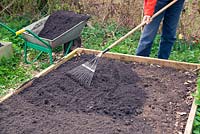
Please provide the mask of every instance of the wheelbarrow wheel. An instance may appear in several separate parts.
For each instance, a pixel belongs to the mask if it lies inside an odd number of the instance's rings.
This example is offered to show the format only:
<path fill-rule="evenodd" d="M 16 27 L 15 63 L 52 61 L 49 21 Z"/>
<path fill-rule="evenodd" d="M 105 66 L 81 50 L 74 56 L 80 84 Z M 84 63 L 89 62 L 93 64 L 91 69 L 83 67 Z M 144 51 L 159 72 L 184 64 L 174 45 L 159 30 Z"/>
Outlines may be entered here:
<path fill-rule="evenodd" d="M 79 36 L 78 38 L 72 41 L 65 43 L 64 44 L 64 54 L 67 55 L 65 54 L 69 53 L 75 49 L 82 46 L 81 41 L 81 37 Z M 67 51 L 68 49 L 68 53 Z M 71 45 L 71 43 L 72 43 L 72 44 Z M 70 48 L 69 49 L 69 47 L 70 47 Z"/>

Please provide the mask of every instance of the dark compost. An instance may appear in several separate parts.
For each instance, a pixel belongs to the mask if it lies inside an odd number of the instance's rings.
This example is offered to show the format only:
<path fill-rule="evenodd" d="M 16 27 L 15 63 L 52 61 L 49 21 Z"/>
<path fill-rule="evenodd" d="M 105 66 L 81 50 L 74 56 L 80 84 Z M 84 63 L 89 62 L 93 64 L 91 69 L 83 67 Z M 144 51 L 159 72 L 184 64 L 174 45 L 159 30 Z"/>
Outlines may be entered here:
<path fill-rule="evenodd" d="M 190 72 L 154 65 L 125 62 L 103 58 L 99 61 L 91 87 L 87 88 L 81 86 L 81 85 L 67 76 L 67 71 L 85 62 L 93 57 L 87 55 L 83 55 L 65 63 L 45 76 L 39 78 L 34 81 L 32 86 L 13 96 L 0 104 L 0 133 L 3 134 L 84 134 L 174 134 L 185 131 L 184 130 L 192 102 L 190 94 L 194 89 L 197 76 Z"/>
<path fill-rule="evenodd" d="M 82 21 L 87 21 L 90 17 L 88 15 L 82 14 L 78 14 L 74 12 L 70 11 L 58 11 L 53 13 L 49 16 L 49 17 L 44 25 L 44 27 L 39 34 L 39 36 L 45 38 L 50 39 L 54 39 L 59 36 L 63 33 L 67 31 Z"/>

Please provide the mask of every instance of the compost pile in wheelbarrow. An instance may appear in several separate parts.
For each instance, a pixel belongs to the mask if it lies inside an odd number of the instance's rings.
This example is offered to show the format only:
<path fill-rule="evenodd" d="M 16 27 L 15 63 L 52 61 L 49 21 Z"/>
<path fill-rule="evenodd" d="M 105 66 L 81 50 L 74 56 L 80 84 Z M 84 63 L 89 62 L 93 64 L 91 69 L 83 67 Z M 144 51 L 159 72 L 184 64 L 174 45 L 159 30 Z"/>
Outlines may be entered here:
<path fill-rule="evenodd" d="M 54 39 L 63 33 L 67 31 L 82 21 L 85 21 L 89 19 L 90 17 L 88 15 L 82 14 L 78 14 L 71 11 L 57 11 L 50 15 L 49 17 L 44 25 L 44 27 L 39 34 L 39 36 L 45 38 L 50 39 Z"/>
<path fill-rule="evenodd" d="M 67 72 L 73 68 L 74 68 L 92 58 L 86 55 L 82 55 L 81 58 L 75 58 L 65 63 L 45 76 L 35 80 L 32 85 L 17 95 L 13 96 L 0 104 L 0 133 L 4 134 L 8 133 L 13 134 L 25 133 L 30 134 L 44 134 L 48 133 L 57 134 L 127 134 L 173 134 L 183 132 L 191 105 L 192 101 L 190 97 L 190 92 L 194 90 L 197 76 L 191 72 L 189 72 L 153 65 L 124 62 L 102 58 L 99 62 L 90 88 L 85 88 L 75 81 L 68 77 Z"/>

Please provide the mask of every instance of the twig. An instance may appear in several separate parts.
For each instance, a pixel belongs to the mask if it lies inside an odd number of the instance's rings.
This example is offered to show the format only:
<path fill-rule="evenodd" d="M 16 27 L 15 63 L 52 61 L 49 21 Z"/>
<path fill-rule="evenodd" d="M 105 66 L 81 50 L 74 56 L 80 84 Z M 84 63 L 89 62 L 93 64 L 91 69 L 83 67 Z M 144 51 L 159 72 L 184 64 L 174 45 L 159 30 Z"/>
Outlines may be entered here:
<path fill-rule="evenodd" d="M 4 12 L 6 9 L 8 12 L 8 8 L 13 5 L 13 3 L 16 1 L 14 0 L 4 8 L 0 13 L 0 14 Z M 3 6 L 2 5 L 2 7 L 3 7 Z"/>
<path fill-rule="evenodd" d="M 90 21 L 88 21 L 87 24 L 88 27 L 92 29 L 95 29 L 92 25 Z"/>
<path fill-rule="evenodd" d="M 197 68 L 191 71 L 197 73 L 198 73 L 200 69 L 200 67 Z"/>

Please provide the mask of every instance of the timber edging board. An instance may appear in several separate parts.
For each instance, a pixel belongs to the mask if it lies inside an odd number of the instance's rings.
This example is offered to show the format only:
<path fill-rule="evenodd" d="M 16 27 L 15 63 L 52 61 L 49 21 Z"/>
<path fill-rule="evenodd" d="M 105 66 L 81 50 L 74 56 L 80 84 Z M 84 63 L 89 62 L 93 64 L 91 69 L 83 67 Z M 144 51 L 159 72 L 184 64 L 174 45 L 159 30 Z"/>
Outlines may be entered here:
<path fill-rule="evenodd" d="M 70 59 L 77 54 L 77 51 L 75 50 L 73 51 L 69 54 L 67 56 L 63 57 L 61 61 L 55 64 L 53 64 L 36 75 L 31 79 L 27 81 L 14 90 L 14 91 L 9 93 L 1 98 L 0 99 L 0 103 L 1 103 L 13 95 L 17 94 L 25 89 L 29 87 L 33 84 L 34 80 L 38 78 L 47 74 L 58 67 L 64 63 L 68 60 Z"/>
<path fill-rule="evenodd" d="M 123 54 L 108 52 L 103 55 L 103 57 L 120 60 L 125 61 L 132 61 L 142 63 L 156 64 L 161 66 L 170 67 L 177 69 L 189 70 L 190 71 L 195 71 L 200 69 L 200 64 L 188 63 L 184 62 L 180 62 L 169 60 L 158 59 L 146 57 L 137 56 L 131 55 Z M 192 134 L 192 132 L 193 124 L 196 112 L 197 106 L 195 103 L 194 99 L 193 101 L 188 118 L 185 129 L 184 134 Z M 98 54 L 100 51 L 93 50 L 87 49 L 78 49 L 79 53 L 92 54 Z"/>
<path fill-rule="evenodd" d="M 196 112 L 197 108 L 197 104 L 196 106 L 194 99 L 193 102 L 193 103 L 189 114 L 185 129 L 184 134 L 192 134 L 193 124 Z"/>
<path fill-rule="evenodd" d="M 200 64 L 196 64 L 190 63 L 180 62 L 168 60 L 157 59 L 153 58 L 136 56 L 124 54 L 115 53 L 108 52 L 102 56 L 104 57 L 118 60 L 127 61 L 131 61 L 135 62 L 152 64 L 156 64 L 161 66 L 170 67 L 177 69 L 190 70 L 188 71 L 199 70 L 200 68 Z M 1 103 L 13 95 L 18 93 L 31 86 L 35 79 L 45 75 L 54 70 L 67 61 L 77 55 L 80 55 L 81 53 L 88 54 L 98 54 L 100 51 L 88 49 L 81 48 L 77 48 L 66 56 L 62 58 L 63 59 L 59 62 L 55 64 L 53 64 L 35 76 L 35 77 L 28 81 L 23 84 L 13 92 L 12 92 L 1 98 L 0 99 L 0 103 Z M 194 102 L 195 102 L 193 99 L 193 102 L 189 115 L 186 125 L 185 129 L 184 134 L 192 134 L 192 131 L 193 123 L 197 107 Z"/>

